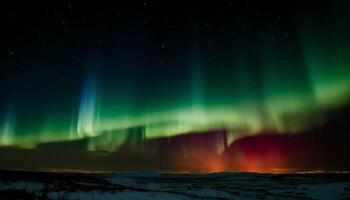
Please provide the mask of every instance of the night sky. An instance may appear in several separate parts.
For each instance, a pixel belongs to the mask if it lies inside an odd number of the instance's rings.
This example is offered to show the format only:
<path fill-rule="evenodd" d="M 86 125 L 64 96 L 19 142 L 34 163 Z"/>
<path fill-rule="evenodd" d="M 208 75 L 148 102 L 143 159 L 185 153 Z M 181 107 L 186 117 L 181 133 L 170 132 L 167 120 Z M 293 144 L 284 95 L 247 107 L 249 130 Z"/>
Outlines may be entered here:
<path fill-rule="evenodd" d="M 350 128 L 347 122 L 350 116 L 350 2 L 345 0 L 325 1 L 237 1 L 233 0 L 199 1 L 173 1 L 145 0 L 141 1 L 91 2 L 87 1 L 63 1 L 56 3 L 48 1 L 40 4 L 16 2 L 11 5 L 2 5 L 2 31 L 0 54 L 0 169 L 43 170 L 63 171 L 68 170 L 106 171 L 152 170 L 181 172 L 188 171 L 242 171 L 277 172 L 350 170 Z"/>

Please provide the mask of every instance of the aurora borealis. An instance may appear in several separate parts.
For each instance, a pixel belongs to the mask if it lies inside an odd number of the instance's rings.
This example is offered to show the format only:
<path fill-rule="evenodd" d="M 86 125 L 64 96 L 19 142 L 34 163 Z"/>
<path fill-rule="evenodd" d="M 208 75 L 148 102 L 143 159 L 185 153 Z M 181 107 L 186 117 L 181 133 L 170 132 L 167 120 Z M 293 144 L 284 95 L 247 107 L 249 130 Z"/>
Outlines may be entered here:
<path fill-rule="evenodd" d="M 209 3 L 165 3 L 158 1 L 134 1 L 136 2 L 99 5 L 89 2 L 64 2 L 60 4 L 30 5 L 10 5 L 5 8 L 7 12 L 5 37 L 1 49 L 0 72 L 0 162 L 4 168 L 32 169 L 127 170 L 151 169 L 160 170 L 228 170 L 269 171 L 273 168 L 290 168 L 294 170 L 335 169 L 343 169 L 350 166 L 346 151 L 349 126 L 344 126 L 350 104 L 350 15 L 348 11 L 350 4 L 346 1 L 318 1 L 254 2 L 217 1 L 214 5 Z M 329 156 L 338 155 L 339 159 L 313 159 L 316 154 L 309 151 L 317 151 Z M 345 148 L 335 150 L 329 149 L 337 146 Z M 250 138 L 253 145 L 243 142 Z M 345 113 L 343 118 L 333 113 Z M 339 139 L 329 141 L 329 136 Z"/>

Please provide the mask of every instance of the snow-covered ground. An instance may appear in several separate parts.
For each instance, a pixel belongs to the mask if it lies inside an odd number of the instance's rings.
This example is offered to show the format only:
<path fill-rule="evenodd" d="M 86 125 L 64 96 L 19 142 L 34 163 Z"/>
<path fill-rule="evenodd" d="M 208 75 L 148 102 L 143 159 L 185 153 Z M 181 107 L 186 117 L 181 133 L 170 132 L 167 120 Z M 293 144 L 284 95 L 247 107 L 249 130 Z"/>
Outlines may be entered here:
<path fill-rule="evenodd" d="M 290 175 L 280 175 L 249 173 L 221 173 L 196 175 L 184 174 L 160 174 L 152 172 L 126 173 L 100 174 L 66 174 L 44 173 L 18 173 L 12 172 L 6 175 L 4 172 L 0 174 L 0 199 L 56 199 L 60 200 L 69 199 L 86 199 L 90 200 L 107 199 L 157 199 L 164 200 L 181 199 L 185 200 L 190 199 L 350 199 L 350 179 L 348 174 Z"/>

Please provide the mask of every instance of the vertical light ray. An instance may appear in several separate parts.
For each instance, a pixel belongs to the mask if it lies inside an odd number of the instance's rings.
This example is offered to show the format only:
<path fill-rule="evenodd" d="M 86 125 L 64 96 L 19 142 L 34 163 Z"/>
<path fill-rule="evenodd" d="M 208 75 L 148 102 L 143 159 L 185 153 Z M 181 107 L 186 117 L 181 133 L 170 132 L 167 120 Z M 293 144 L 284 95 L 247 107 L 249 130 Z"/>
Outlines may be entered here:
<path fill-rule="evenodd" d="M 6 145 L 4 146 L 13 144 L 14 137 L 15 121 L 12 106 L 9 106 L 6 111 L 5 114 L 2 124 L 0 127 L 0 146 L 4 145 Z"/>
<path fill-rule="evenodd" d="M 191 79 L 191 92 L 190 113 L 192 113 L 192 117 L 196 119 L 201 125 L 201 123 L 205 123 L 207 121 L 206 114 L 204 98 L 204 88 L 205 75 L 203 71 L 203 65 L 199 48 L 195 46 L 190 53 L 190 63 L 191 73 L 190 71 Z M 184 122 L 186 121 L 183 116 L 182 118 L 183 113 L 178 112 L 178 126 L 185 127 L 189 125 L 191 125 L 187 123 Z"/>
<path fill-rule="evenodd" d="M 315 91 L 315 95 L 320 105 L 325 107 L 338 106 L 348 102 L 350 97 L 350 55 L 350 51 L 349 47 L 350 43 L 349 37 L 350 31 L 345 24 L 347 24 L 348 14 L 346 7 L 341 4 L 338 5 L 334 3 L 332 8 L 334 16 L 338 20 L 335 20 L 330 23 L 320 25 L 318 20 L 325 14 L 309 17 L 306 21 L 304 15 L 308 15 L 308 11 L 304 11 L 305 14 L 300 15 L 298 20 L 299 32 L 303 47 L 302 49 L 305 56 L 307 66 L 309 71 L 312 84 Z"/>
<path fill-rule="evenodd" d="M 90 136 L 94 136 L 96 133 L 96 129 L 98 124 L 99 118 L 99 109 L 97 91 L 96 78 L 89 74 L 86 79 L 85 82 L 83 90 L 78 117 L 77 126 L 77 131 L 78 137 Z"/>
<path fill-rule="evenodd" d="M 77 121 L 76 114 L 72 114 L 71 121 L 69 125 L 69 139 L 72 140 L 76 139 L 78 138 L 77 131 Z"/>

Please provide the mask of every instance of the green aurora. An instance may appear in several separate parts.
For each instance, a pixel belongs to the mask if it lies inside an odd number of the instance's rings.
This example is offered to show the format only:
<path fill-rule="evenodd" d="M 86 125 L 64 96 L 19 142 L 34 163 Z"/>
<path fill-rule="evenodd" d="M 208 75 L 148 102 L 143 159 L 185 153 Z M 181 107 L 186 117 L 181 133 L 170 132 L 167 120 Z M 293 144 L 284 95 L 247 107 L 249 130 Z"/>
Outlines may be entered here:
<path fill-rule="evenodd" d="M 89 150 L 100 150 L 115 151 L 126 139 L 131 128 L 143 127 L 145 139 L 154 138 L 164 138 L 187 133 L 220 129 L 229 129 L 231 142 L 237 138 L 271 129 L 281 133 L 292 133 L 318 126 L 327 120 L 327 114 L 330 110 L 349 104 L 350 90 L 350 30 L 345 25 L 349 17 L 345 9 L 339 6 L 329 16 L 328 24 L 319 24 L 318 15 L 310 16 L 302 12 L 290 23 L 271 24 L 265 21 L 251 25 L 254 29 L 241 29 L 235 34 L 219 36 L 209 34 L 200 38 L 190 33 L 188 37 L 197 38 L 185 43 L 189 48 L 176 48 L 172 55 L 163 60 L 149 61 L 147 56 L 151 56 L 146 44 L 141 50 L 145 56 L 140 56 L 136 53 L 130 57 L 131 64 L 121 61 L 124 54 L 113 51 L 110 56 L 93 55 L 79 63 L 85 69 L 80 71 L 81 77 L 75 78 L 70 76 L 69 80 L 80 86 L 69 88 L 69 84 L 50 88 L 48 93 L 33 89 L 41 85 L 40 80 L 44 80 L 39 72 L 31 76 L 32 80 L 25 80 L 26 84 L 32 85 L 31 90 L 20 89 L 17 78 L 6 83 L 13 86 L 9 95 L 3 93 L 7 102 L 3 106 L 0 128 L 0 146 L 18 146 L 26 148 L 35 148 L 38 144 L 57 141 L 71 141 L 85 138 L 89 139 Z M 216 39 L 217 47 L 216 54 L 202 46 Z M 76 63 L 65 62 L 67 69 Z M 37 96 L 26 101 L 26 96 Z M 171 48 L 171 44 L 160 47 Z M 143 41 L 149 39 L 145 35 Z M 45 74 L 44 63 L 42 69 Z"/>

